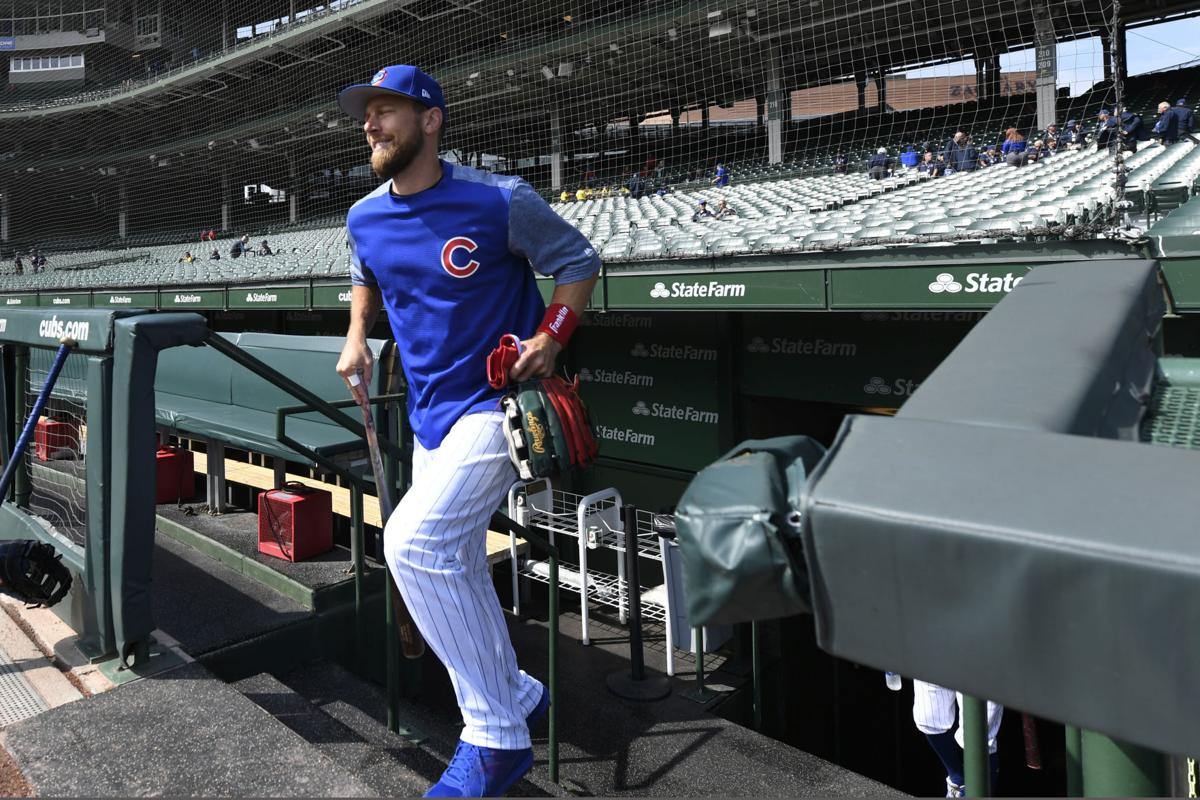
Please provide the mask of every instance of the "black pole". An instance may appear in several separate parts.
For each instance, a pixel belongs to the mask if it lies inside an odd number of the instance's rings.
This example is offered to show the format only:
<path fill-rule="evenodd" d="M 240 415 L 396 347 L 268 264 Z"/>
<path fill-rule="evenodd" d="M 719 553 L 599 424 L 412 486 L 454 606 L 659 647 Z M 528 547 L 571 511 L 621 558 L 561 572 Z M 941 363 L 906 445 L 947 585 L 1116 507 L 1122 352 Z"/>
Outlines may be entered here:
<path fill-rule="evenodd" d="M 671 688 L 668 679 L 661 675 L 647 677 L 645 671 L 641 624 L 641 607 L 637 539 L 637 510 L 635 506 L 627 505 L 622 508 L 622 519 L 625 535 L 626 584 L 630 633 L 630 671 L 619 670 L 608 675 L 607 682 L 611 691 L 622 698 L 643 701 L 658 700 L 670 694 Z"/>
<path fill-rule="evenodd" d="M 633 681 L 643 681 L 645 676 L 641 613 L 640 580 L 638 562 L 636 506 L 626 505 L 623 509 L 623 523 L 625 530 L 625 559 L 626 587 L 628 607 L 628 622 L 630 630 L 630 651 L 631 673 Z"/>

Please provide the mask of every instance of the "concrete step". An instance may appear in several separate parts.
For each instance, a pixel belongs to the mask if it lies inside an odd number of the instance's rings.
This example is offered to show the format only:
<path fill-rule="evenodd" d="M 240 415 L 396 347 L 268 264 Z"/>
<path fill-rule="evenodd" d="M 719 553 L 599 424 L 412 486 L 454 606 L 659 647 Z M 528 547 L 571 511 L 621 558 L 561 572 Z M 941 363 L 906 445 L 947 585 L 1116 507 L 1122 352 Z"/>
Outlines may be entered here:
<path fill-rule="evenodd" d="M 13 755 L 38 796 L 94 796 L 378 797 L 378 793 L 360 778 L 197 663 L 190 663 L 85 700 L 69 703 L 7 727 L 4 744 Z"/>
<path fill-rule="evenodd" d="M 231 685 L 331 760 L 347 770 L 382 796 L 420 796 L 436 779 L 445 765 L 424 750 L 413 738 L 394 734 L 364 714 L 349 707 L 321 709 L 270 674 L 262 673 Z"/>
<path fill-rule="evenodd" d="M 351 770 L 376 790 L 386 795 L 421 794 L 437 781 L 454 752 L 462 726 L 457 707 L 433 706 L 418 702 L 401 702 L 399 725 L 404 735 L 393 734 L 386 728 L 386 693 L 380 688 L 331 662 L 315 662 L 296 669 L 274 682 L 289 690 L 352 734 L 353 739 L 335 739 L 327 754 Z M 566 796 L 566 791 L 548 781 L 544 749 L 534 732 L 535 759 L 533 771 L 508 791 L 507 796 Z M 238 682 L 238 688 L 257 686 L 257 690 L 247 691 L 247 696 L 258 702 L 264 683 Z M 297 708 L 295 701 L 272 697 L 270 701 L 284 707 Z"/>

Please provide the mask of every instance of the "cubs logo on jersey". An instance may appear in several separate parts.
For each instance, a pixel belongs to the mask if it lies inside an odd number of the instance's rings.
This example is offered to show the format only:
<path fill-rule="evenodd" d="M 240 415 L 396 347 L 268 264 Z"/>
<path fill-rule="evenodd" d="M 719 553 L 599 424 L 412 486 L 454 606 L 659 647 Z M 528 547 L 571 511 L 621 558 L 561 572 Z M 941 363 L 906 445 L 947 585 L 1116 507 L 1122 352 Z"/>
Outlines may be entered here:
<path fill-rule="evenodd" d="M 459 236 L 448 240 L 444 245 L 441 252 L 441 262 L 444 269 L 447 273 L 456 278 L 466 278 L 474 274 L 480 268 L 480 263 L 469 256 L 478 248 L 477 243 L 469 237 Z"/>

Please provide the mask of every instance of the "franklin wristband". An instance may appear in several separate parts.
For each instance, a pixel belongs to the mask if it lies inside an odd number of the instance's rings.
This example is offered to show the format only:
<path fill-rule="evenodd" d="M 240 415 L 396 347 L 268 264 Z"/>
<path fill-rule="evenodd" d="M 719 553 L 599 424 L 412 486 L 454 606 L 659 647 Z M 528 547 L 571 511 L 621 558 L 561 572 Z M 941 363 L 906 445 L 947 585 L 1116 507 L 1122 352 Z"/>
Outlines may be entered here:
<path fill-rule="evenodd" d="M 555 303 L 548 308 L 537 331 L 545 333 L 562 346 L 566 346 L 578 323 L 578 316 L 567 306 L 560 303 Z"/>

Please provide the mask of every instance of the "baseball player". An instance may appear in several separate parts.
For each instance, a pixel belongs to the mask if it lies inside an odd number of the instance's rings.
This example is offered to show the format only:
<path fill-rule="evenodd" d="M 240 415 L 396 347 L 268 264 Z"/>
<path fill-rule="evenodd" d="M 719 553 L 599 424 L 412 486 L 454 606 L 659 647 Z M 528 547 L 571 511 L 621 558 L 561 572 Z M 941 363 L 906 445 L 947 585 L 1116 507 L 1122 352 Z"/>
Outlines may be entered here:
<path fill-rule="evenodd" d="M 411 487 L 386 525 L 383 542 L 387 563 L 423 637 L 447 669 L 463 716 L 464 730 L 450 766 L 425 796 L 500 796 L 533 765 L 528 725 L 546 715 L 549 701 L 542 684 L 519 669 L 485 558 L 486 525 L 517 476 L 507 453 L 499 392 L 486 383 L 486 358 L 505 333 L 522 339 L 521 353 L 508 375 L 515 381 L 549 376 L 592 292 L 600 261 L 587 240 L 554 212 L 526 182 L 440 161 L 437 147 L 448 116 L 442 90 L 434 79 L 414 66 L 398 65 L 380 69 L 369 84 L 349 86 L 337 96 L 341 109 L 363 123 L 374 172 L 386 181 L 351 207 L 347 219 L 352 281 L 351 322 L 337 371 L 345 378 L 360 370 L 369 381 L 373 360 L 364 340 L 381 307 L 386 310 L 408 382 L 408 415 L 415 438 Z M 530 267 L 556 280 L 551 306 L 545 308 Z"/>
<path fill-rule="evenodd" d="M 942 762 L 947 771 L 946 786 L 946 797 L 966 797 L 963 760 L 963 736 L 961 722 L 962 695 L 938 685 L 913 679 L 914 697 L 913 716 L 916 726 L 926 737 L 931 747 Z M 992 790 L 995 791 L 998 769 L 997 737 L 1004 707 L 988 701 L 987 705 L 987 731 Z M 957 720 L 958 728 L 951 734 Z"/>

